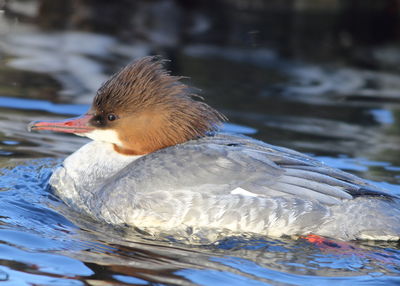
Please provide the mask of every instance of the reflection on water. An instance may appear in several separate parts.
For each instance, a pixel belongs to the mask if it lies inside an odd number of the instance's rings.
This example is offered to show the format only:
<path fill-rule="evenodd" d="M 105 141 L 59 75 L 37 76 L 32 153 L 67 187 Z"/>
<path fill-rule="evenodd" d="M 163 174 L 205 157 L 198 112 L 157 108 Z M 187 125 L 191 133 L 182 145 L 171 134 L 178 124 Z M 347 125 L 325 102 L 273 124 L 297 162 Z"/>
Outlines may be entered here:
<path fill-rule="evenodd" d="M 51 0 L 29 1 L 0 3 L 0 281 L 7 285 L 147 285 L 151 283 L 193 285 L 321 285 L 339 283 L 346 285 L 382 284 L 395 285 L 400 283 L 400 248 L 398 243 L 358 242 L 343 245 L 334 241 L 329 245 L 316 245 L 303 239 L 255 237 L 233 237 L 208 245 L 187 245 L 166 237 L 154 237 L 101 224 L 70 210 L 50 192 L 46 183 L 53 167 L 88 140 L 76 136 L 46 133 L 27 133 L 26 124 L 33 120 L 51 120 L 84 113 L 101 82 L 111 73 L 134 58 L 157 52 L 174 60 L 168 65 L 174 74 L 191 76 L 187 83 L 200 87 L 207 101 L 231 119 L 223 128 L 228 132 L 245 133 L 273 144 L 281 145 L 312 154 L 329 165 L 349 171 L 368 179 L 400 196 L 400 76 L 398 67 L 400 50 L 392 43 L 397 37 L 389 27 L 395 17 L 386 6 L 395 1 L 380 1 L 378 5 L 366 0 L 364 8 L 339 1 L 329 1 L 316 13 L 304 2 L 302 6 L 279 4 L 266 1 L 235 1 L 228 3 L 214 0 L 210 7 L 197 0 L 188 5 L 182 1 L 124 1 L 124 7 L 104 2 L 95 6 L 86 1 L 73 1 L 78 8 L 73 8 L 71 0 L 55 7 Z M 378 25 L 386 33 L 376 36 L 363 34 L 349 15 L 359 8 L 358 23 Z M 93 17 L 97 8 L 99 12 L 123 18 L 119 21 L 107 22 L 108 17 Z M 389 15 L 386 22 L 379 22 L 383 15 Z M 65 13 L 76 9 L 82 13 Z M 376 47 L 370 43 L 385 43 Z"/>

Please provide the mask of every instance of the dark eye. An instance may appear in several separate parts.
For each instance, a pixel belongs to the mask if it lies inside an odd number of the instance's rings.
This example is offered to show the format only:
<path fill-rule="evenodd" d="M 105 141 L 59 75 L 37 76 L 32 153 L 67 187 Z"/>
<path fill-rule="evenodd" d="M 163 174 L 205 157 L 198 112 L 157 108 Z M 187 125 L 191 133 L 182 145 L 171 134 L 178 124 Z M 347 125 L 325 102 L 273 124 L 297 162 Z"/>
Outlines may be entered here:
<path fill-rule="evenodd" d="M 117 119 L 117 116 L 116 115 L 111 113 L 112 114 L 108 114 L 107 117 L 107 118 L 109 121 L 113 121 Z"/>

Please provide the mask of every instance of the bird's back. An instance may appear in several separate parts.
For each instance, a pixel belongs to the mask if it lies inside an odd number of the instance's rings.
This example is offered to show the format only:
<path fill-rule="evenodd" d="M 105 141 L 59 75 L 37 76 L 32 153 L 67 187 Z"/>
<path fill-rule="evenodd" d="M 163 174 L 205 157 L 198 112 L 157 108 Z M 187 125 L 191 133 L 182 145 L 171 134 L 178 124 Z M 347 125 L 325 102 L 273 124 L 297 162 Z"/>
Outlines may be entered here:
<path fill-rule="evenodd" d="M 129 164 L 110 178 L 96 190 L 90 205 L 92 215 L 114 224 L 128 224 L 154 232 L 158 229 L 183 233 L 204 232 L 205 229 L 224 230 L 235 232 L 252 232 L 276 236 L 314 233 L 348 240 L 359 238 L 378 239 L 398 239 L 400 232 L 400 219 L 397 199 L 382 190 L 355 176 L 327 166 L 312 158 L 289 149 L 277 147 L 242 136 L 222 134 L 218 134 L 163 149 L 140 158 Z"/>

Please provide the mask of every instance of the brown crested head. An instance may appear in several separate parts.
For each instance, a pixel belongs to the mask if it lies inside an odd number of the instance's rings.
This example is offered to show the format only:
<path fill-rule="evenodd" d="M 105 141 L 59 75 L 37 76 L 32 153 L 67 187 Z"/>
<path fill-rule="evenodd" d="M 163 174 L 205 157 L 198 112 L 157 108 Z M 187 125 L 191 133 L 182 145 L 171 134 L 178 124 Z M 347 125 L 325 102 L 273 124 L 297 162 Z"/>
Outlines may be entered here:
<path fill-rule="evenodd" d="M 97 130 L 112 130 L 117 132 L 117 142 L 113 141 L 116 151 L 126 154 L 145 154 L 190 140 L 204 136 L 209 132 L 216 130 L 225 118 L 223 115 L 205 103 L 197 100 L 198 96 L 192 93 L 190 88 L 180 81 L 182 77 L 171 76 L 163 67 L 164 61 L 156 57 L 144 57 L 128 65 L 105 82 L 98 91 L 89 112 L 93 117 L 90 122 Z"/>

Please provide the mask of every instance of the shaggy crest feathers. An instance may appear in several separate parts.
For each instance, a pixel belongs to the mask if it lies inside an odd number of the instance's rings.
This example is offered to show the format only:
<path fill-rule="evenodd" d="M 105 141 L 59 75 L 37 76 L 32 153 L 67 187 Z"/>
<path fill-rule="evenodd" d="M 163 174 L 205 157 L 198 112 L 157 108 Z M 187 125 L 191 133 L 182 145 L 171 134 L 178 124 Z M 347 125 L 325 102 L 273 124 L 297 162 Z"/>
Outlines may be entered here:
<path fill-rule="evenodd" d="M 162 67 L 165 60 L 161 60 L 157 57 L 148 56 L 138 60 L 128 65 L 114 75 L 102 85 L 94 99 L 92 109 L 99 113 L 114 112 L 117 110 L 124 113 L 140 116 L 141 112 L 147 111 L 152 117 L 157 117 L 158 121 L 162 120 L 157 131 L 149 129 L 147 133 L 139 135 L 147 137 L 147 144 L 152 144 L 161 148 L 177 144 L 196 138 L 204 136 L 211 131 L 216 131 L 219 126 L 226 118 L 220 113 L 205 103 L 195 100 L 198 96 L 192 93 L 190 88 L 181 82 L 182 77 L 172 76 Z"/>

